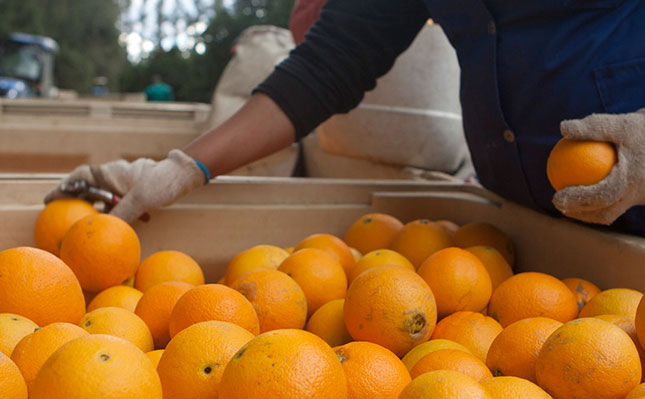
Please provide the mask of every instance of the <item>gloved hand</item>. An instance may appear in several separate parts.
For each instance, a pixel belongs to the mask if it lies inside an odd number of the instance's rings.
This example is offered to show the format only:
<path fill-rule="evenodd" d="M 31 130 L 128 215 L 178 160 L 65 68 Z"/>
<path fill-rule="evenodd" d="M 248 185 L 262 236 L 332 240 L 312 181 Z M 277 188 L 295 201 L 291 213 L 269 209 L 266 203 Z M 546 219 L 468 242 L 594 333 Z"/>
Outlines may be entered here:
<path fill-rule="evenodd" d="M 176 149 L 170 151 L 167 158 L 159 162 L 149 159 L 141 158 L 131 162 L 120 160 L 103 164 L 97 167 L 83 165 L 77 168 L 61 182 L 57 188 L 48 193 L 45 199 L 46 203 L 59 198 L 70 197 L 61 190 L 61 185 L 78 180 L 86 180 L 90 185 L 99 187 L 121 195 L 122 199 L 109 213 L 117 216 L 130 223 L 148 210 L 157 208 L 171 204 L 184 195 L 205 183 L 205 174 L 193 159 L 182 151 Z"/>
<path fill-rule="evenodd" d="M 598 183 L 590 186 L 571 186 L 558 191 L 553 198 L 554 205 L 566 216 L 588 222 L 609 225 L 630 208 L 636 205 L 645 204 L 645 108 L 633 113 L 621 114 L 594 114 L 579 120 L 562 121 L 560 128 L 564 138 L 575 140 L 603 141 L 614 143 L 617 151 L 617 162 L 607 177 Z"/>

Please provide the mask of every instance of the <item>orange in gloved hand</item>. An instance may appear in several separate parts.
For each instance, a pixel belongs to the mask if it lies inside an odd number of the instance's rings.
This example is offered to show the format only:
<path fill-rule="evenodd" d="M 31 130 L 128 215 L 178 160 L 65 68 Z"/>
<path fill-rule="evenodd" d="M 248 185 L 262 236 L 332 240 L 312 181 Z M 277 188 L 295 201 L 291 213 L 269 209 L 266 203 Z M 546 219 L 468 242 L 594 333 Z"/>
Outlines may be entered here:
<path fill-rule="evenodd" d="M 617 159 L 615 148 L 610 143 L 594 141 L 577 141 L 565 139 L 561 139 L 553 148 L 547 160 L 547 176 L 553 188 L 557 191 L 569 186 L 582 185 L 594 185 L 608 176 Z"/>

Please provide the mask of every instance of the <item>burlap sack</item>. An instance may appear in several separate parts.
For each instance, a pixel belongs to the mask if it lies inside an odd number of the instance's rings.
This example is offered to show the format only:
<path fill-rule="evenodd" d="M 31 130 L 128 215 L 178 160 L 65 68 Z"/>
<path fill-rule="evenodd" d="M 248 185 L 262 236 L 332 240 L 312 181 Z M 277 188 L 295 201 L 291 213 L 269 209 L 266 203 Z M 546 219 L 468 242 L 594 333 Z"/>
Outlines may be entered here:
<path fill-rule="evenodd" d="M 237 38 L 232 59 L 228 63 L 218 82 L 211 102 L 212 108 L 207 127 L 212 128 L 217 126 L 234 114 L 249 98 L 253 89 L 263 81 L 273 70 L 275 66 L 287 57 L 289 52 L 294 46 L 292 35 L 288 30 L 273 26 L 261 25 L 248 28 Z"/>
<path fill-rule="evenodd" d="M 334 116 L 316 129 L 321 147 L 329 153 L 365 159 L 387 164 L 414 167 L 442 172 L 463 177 L 474 174 L 463 132 L 459 96 L 459 68 L 455 52 L 439 25 L 427 24 L 410 48 L 399 58 L 390 72 L 378 80 L 377 88 L 367 94 L 360 106 L 347 114 Z"/>

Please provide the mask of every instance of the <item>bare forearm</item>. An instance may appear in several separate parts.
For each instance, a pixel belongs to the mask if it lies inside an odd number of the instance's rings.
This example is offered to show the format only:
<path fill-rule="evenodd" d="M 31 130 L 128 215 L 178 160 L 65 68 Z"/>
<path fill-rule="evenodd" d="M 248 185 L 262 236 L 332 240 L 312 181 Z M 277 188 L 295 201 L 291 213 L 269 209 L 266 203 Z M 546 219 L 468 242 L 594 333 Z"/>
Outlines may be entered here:
<path fill-rule="evenodd" d="M 261 93 L 256 93 L 251 98 L 238 112 L 220 126 L 202 135 L 187 145 L 183 150 L 186 154 L 202 162 L 209 170 L 212 177 L 228 173 L 240 167 L 269 155 L 290 145 L 295 140 L 295 130 L 290 120 L 271 98 Z"/>

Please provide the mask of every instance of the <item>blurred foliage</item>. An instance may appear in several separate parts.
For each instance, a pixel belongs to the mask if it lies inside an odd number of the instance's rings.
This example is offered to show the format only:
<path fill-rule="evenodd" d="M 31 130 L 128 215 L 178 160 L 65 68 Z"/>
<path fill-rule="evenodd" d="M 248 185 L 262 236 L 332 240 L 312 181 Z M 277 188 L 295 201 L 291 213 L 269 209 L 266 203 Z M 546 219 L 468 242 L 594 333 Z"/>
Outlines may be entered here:
<path fill-rule="evenodd" d="M 183 54 L 175 48 L 168 52 L 158 49 L 140 63 L 127 66 L 123 72 L 120 84 L 121 91 L 126 92 L 141 91 L 150 83 L 153 75 L 157 73 L 161 75 L 164 81 L 174 88 L 177 101 L 210 102 L 216 84 L 231 56 L 235 40 L 243 30 L 253 25 L 273 25 L 287 28 L 293 0 L 237 0 L 231 8 L 226 8 L 217 0 L 214 6 L 216 15 L 209 21 L 208 29 L 201 35 L 206 46 L 206 52 L 201 55 L 193 51 L 188 54 Z"/>
<path fill-rule="evenodd" d="M 60 44 L 60 51 L 56 63 L 56 82 L 59 87 L 85 93 L 90 92 L 95 76 L 107 76 L 110 91 L 133 92 L 142 91 L 151 81 L 153 75 L 159 73 L 165 82 L 174 88 L 177 101 L 210 102 L 217 81 L 231 57 L 235 39 L 243 30 L 252 25 L 273 25 L 287 28 L 290 12 L 295 0 L 235 0 L 230 7 L 225 7 L 222 0 L 216 0 L 206 11 L 204 2 L 197 0 L 173 0 L 170 14 L 161 12 L 165 2 L 158 0 L 144 0 L 139 7 L 139 21 L 122 21 L 121 14 L 130 7 L 130 0 L 0 0 L 0 32 L 21 32 L 52 37 Z M 208 28 L 201 34 L 201 40 L 206 46 L 206 51 L 200 55 L 193 51 L 181 52 L 176 47 L 167 52 L 160 49 L 161 29 L 157 28 L 156 47 L 149 57 L 136 64 L 128 63 L 125 49 L 119 45 L 119 28 L 129 30 L 149 16 L 145 13 L 156 13 L 154 20 L 159 26 L 166 21 L 173 23 L 181 19 L 190 24 L 205 15 L 209 15 Z M 185 5 L 192 1 L 197 13 L 191 16 Z"/>
<path fill-rule="evenodd" d="M 13 32 L 21 32 L 52 37 L 60 44 L 60 52 L 56 59 L 55 72 L 56 82 L 59 87 L 84 93 L 89 92 L 96 76 L 107 76 L 111 90 L 116 90 L 120 74 L 127 63 L 126 52 L 118 43 L 118 37 L 120 33 L 115 24 L 127 2 L 110 0 L 0 0 L 0 28 L 4 33 Z"/>

